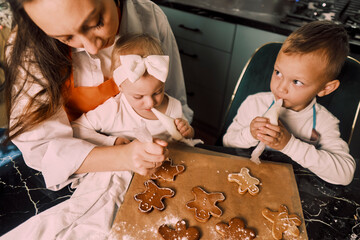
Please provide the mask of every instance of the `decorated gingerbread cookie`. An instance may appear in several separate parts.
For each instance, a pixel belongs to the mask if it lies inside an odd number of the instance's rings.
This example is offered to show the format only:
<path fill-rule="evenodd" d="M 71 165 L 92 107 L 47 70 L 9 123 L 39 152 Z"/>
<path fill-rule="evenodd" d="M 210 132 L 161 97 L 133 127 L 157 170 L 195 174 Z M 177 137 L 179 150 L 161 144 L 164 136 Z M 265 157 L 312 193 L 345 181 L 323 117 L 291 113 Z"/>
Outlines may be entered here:
<path fill-rule="evenodd" d="M 296 227 L 301 225 L 301 220 L 297 215 L 293 214 L 289 215 L 287 207 L 284 205 L 280 205 L 279 210 L 280 211 L 274 212 L 273 212 L 268 209 L 267 208 L 262 211 L 262 215 L 273 224 L 272 227 L 272 235 L 274 239 L 282 239 L 283 232 L 287 232 L 293 236 L 296 237 L 300 235 L 300 230 Z"/>
<path fill-rule="evenodd" d="M 158 232 L 162 237 L 165 240 L 180 240 L 178 239 L 185 240 L 198 240 L 200 236 L 198 229 L 194 227 L 191 227 L 187 228 L 186 226 L 186 222 L 183 220 L 181 220 L 176 223 L 175 229 L 170 228 L 170 227 L 165 224 L 159 227 Z"/>
<path fill-rule="evenodd" d="M 195 219 L 200 222 L 204 222 L 208 221 L 211 215 L 215 216 L 216 217 L 220 217 L 222 214 L 222 210 L 216 206 L 216 202 L 221 202 L 225 200 L 225 196 L 221 193 L 220 192 L 214 193 L 208 193 L 201 188 L 199 187 L 194 187 L 192 190 L 193 195 L 194 193 L 195 199 L 191 201 L 189 201 L 186 205 L 186 207 L 193 210 L 195 214 Z"/>
<path fill-rule="evenodd" d="M 228 181 L 231 182 L 235 182 L 240 185 L 239 186 L 238 191 L 240 194 L 245 194 L 247 190 L 251 195 L 256 195 L 259 193 L 259 189 L 256 185 L 260 184 L 260 181 L 256 178 L 252 177 L 249 173 L 249 169 L 244 167 L 239 171 L 241 172 L 237 173 L 232 173 L 228 175 Z"/>
<path fill-rule="evenodd" d="M 159 210 L 163 210 L 165 207 L 164 203 L 162 201 L 163 198 L 168 198 L 172 197 L 176 194 L 175 193 L 172 189 L 168 188 L 161 188 L 156 185 L 152 180 L 149 180 L 144 183 L 146 187 L 146 190 L 142 193 L 137 194 L 134 196 L 135 200 L 140 202 L 139 207 L 140 211 L 144 212 L 148 212 L 155 208 Z"/>
<path fill-rule="evenodd" d="M 246 229 L 244 223 L 241 219 L 237 218 L 233 218 L 229 221 L 229 225 L 221 222 L 216 224 L 215 229 L 218 233 L 222 235 L 223 239 L 230 240 L 250 240 L 254 239 L 256 235 L 254 231 L 250 229 Z"/>
<path fill-rule="evenodd" d="M 163 163 L 155 173 L 151 175 L 151 179 L 158 179 L 166 181 L 174 181 L 176 175 L 180 174 L 181 173 L 185 170 L 185 167 L 182 165 L 172 165 L 172 160 L 170 159 L 166 160 Z"/>

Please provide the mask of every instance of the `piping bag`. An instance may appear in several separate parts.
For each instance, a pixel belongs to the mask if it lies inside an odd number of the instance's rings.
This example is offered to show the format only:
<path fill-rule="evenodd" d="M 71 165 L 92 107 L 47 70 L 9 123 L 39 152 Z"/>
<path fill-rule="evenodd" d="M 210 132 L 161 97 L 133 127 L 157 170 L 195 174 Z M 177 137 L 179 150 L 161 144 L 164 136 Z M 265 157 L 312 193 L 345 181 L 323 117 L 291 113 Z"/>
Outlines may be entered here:
<path fill-rule="evenodd" d="M 153 142 L 153 139 L 151 134 L 149 130 L 147 129 L 145 121 L 142 119 L 141 118 L 140 127 L 132 129 L 134 130 L 134 134 L 137 140 L 138 140 L 143 143 L 149 143 Z"/>
<path fill-rule="evenodd" d="M 274 125 L 278 125 L 278 121 L 280 110 L 282 106 L 283 102 L 283 99 L 279 99 L 265 112 L 266 113 L 262 116 L 269 119 L 270 123 Z M 262 153 L 265 149 L 266 146 L 265 143 L 261 142 L 260 141 L 256 148 L 252 152 L 250 160 L 257 164 L 260 164 L 261 162 L 259 158 Z"/>
<path fill-rule="evenodd" d="M 175 123 L 175 119 L 164 114 L 154 108 L 151 109 L 151 110 L 169 133 L 172 139 L 182 142 L 192 147 L 200 143 L 204 143 L 202 140 L 198 139 L 188 139 L 184 138 L 181 134 L 177 129 Z"/>

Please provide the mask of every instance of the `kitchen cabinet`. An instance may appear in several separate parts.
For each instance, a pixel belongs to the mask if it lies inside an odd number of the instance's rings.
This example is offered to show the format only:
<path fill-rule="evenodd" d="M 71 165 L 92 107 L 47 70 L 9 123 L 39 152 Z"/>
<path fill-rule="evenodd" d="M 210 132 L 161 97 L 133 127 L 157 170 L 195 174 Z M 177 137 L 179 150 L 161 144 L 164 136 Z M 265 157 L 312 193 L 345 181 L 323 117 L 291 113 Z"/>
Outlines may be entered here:
<path fill-rule="evenodd" d="M 256 49 L 265 43 L 275 41 L 282 41 L 287 37 L 282 35 L 268 32 L 237 24 L 221 21 L 171 8 L 163 6 L 161 7 L 168 19 L 176 39 L 179 48 L 187 92 L 188 105 L 194 110 L 194 122 L 200 123 L 202 127 L 216 136 L 219 134 L 234 88 L 242 70 L 248 60 Z"/>
<path fill-rule="evenodd" d="M 231 23 L 223 22 L 165 7 L 161 7 L 167 16 L 172 29 L 178 44 L 184 75 L 187 94 L 188 104 L 194 111 L 194 122 L 198 123 L 212 133 L 216 134 L 220 127 L 222 114 L 224 105 L 223 98 L 225 92 L 232 51 L 236 25 Z"/>
<path fill-rule="evenodd" d="M 260 47 L 265 44 L 269 42 L 283 42 L 287 36 L 282 35 L 257 29 L 241 25 L 237 25 L 236 30 L 236 34 L 233 47 L 228 80 L 226 89 L 223 101 L 227 107 L 230 103 L 231 97 L 238 81 L 241 73 L 248 60 L 249 60 L 254 52 Z M 225 116 L 227 108 L 224 108 L 222 114 L 224 116 Z"/>

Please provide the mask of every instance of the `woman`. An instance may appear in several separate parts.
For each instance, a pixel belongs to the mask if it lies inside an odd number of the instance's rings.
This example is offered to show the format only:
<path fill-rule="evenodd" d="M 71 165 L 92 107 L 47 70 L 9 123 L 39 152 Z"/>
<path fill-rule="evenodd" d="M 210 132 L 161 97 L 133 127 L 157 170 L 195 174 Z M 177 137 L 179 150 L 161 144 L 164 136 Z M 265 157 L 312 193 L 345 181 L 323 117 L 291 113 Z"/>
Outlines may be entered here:
<path fill-rule="evenodd" d="M 121 1 L 107 0 L 10 0 L 11 5 L 17 26 L 9 41 L 7 52 L 8 72 L 6 86 L 7 99 L 11 99 L 8 105 L 9 125 L 9 137 L 21 151 L 27 165 L 42 172 L 47 188 L 57 191 L 71 182 L 73 187 L 78 187 L 71 199 L 54 207 L 31 219 L 18 229 L 9 239 L 21 232 L 30 239 L 28 230 L 32 230 L 33 237 L 39 237 L 42 233 L 48 236 L 62 236 L 68 240 L 69 233 L 79 239 L 82 232 L 90 233 L 90 229 L 78 227 L 80 223 L 99 220 L 98 212 L 105 217 L 94 229 L 93 223 L 91 230 L 102 229 L 105 233 L 110 228 L 113 215 L 116 210 L 114 201 L 121 201 L 131 177 L 129 170 L 145 175 L 160 165 L 167 155 L 166 142 L 157 139 L 152 143 L 142 143 L 136 140 L 126 145 L 108 146 L 97 146 L 83 140 L 74 138 L 69 119 L 73 120 L 83 112 L 90 110 L 118 93 L 118 89 L 109 78 L 110 70 L 110 55 L 115 39 L 126 33 L 140 33 L 145 32 L 160 40 L 166 54 L 170 56 L 171 67 L 165 88 L 168 94 L 174 96 L 182 102 L 185 116 L 191 121 L 192 112 L 186 105 L 185 89 L 180 61 L 175 40 L 165 16 L 158 6 L 148 0 L 125 0 Z M 54 228 L 46 226 L 54 216 L 60 220 Z M 74 208 L 72 203 L 84 203 Z M 114 174 L 110 171 L 122 171 Z"/>
<path fill-rule="evenodd" d="M 146 32 L 162 41 L 162 46 L 170 56 L 171 68 L 166 89 L 167 93 L 179 99 L 183 104 L 185 116 L 190 120 L 192 113 L 186 104 L 185 89 L 180 61 L 175 40 L 165 16 L 158 6 L 147 0 L 126 0 L 114 3 L 114 0 L 84 0 L 80 1 L 64 0 L 48 0 L 26 1 L 9 1 L 12 6 L 17 27 L 8 50 L 9 73 L 6 90 L 11 99 L 9 112 L 10 118 L 10 137 L 22 152 L 26 163 L 31 167 L 43 172 L 47 188 L 57 190 L 69 183 L 69 177 L 76 173 L 104 171 L 131 170 L 146 175 L 154 166 L 158 166 L 166 155 L 166 143 L 161 141 L 150 144 L 145 144 L 135 141 L 125 146 L 97 146 L 73 137 L 68 117 L 72 120 L 85 111 L 91 110 L 111 96 L 116 95 L 118 90 L 106 81 L 110 73 L 110 55 L 115 38 L 127 32 Z M 87 91 L 89 87 L 95 87 L 92 92 Z M 70 76 L 72 80 L 68 86 Z M 61 107 L 65 103 L 65 110 Z"/>

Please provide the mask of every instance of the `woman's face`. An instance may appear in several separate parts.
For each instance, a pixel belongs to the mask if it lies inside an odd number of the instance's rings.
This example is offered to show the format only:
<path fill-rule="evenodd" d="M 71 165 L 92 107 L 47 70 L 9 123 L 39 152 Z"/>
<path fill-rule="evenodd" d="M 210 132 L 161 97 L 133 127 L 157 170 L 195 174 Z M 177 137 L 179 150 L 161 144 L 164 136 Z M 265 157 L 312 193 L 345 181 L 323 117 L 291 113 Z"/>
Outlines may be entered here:
<path fill-rule="evenodd" d="M 24 3 L 24 9 L 37 26 L 43 30 L 47 35 L 56 39 L 74 48 L 83 48 L 91 54 L 95 54 L 102 49 L 111 46 L 114 42 L 119 25 L 119 19 L 116 5 L 114 0 L 33 0 Z"/>

